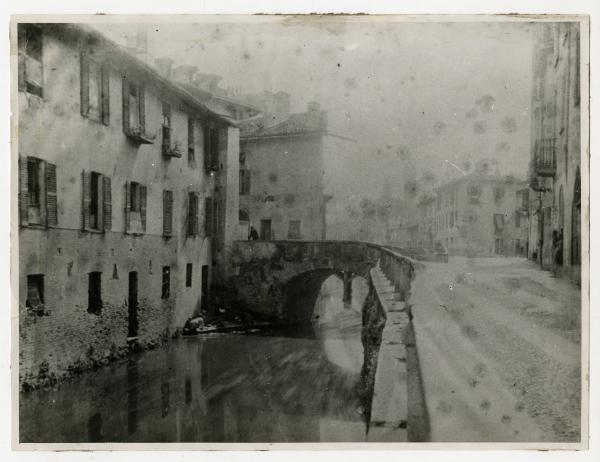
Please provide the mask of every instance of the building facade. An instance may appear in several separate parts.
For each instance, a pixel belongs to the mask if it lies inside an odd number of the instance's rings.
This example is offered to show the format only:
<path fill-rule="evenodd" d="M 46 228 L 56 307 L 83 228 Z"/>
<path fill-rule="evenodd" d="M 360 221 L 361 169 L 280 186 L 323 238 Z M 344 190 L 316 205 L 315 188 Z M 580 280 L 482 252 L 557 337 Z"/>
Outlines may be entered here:
<path fill-rule="evenodd" d="M 516 191 L 524 188 L 527 184 L 510 177 L 503 177 L 498 175 L 474 172 L 439 186 L 430 194 L 423 194 L 419 197 L 415 212 L 410 214 L 413 218 L 404 223 L 404 239 L 398 242 L 399 246 L 407 248 L 432 248 L 440 242 L 451 255 L 482 256 L 519 254 L 521 250 L 524 230 L 522 222 L 515 219 L 516 212 L 515 203 Z"/>
<path fill-rule="evenodd" d="M 283 122 L 267 125 L 265 119 L 241 124 L 240 167 L 240 201 L 238 239 L 248 239 L 250 225 L 257 230 L 260 239 L 296 239 L 315 240 L 326 239 L 326 198 L 323 182 L 323 152 L 327 126 L 326 113 L 315 104 L 310 104 L 306 113 L 289 115 Z"/>
<path fill-rule="evenodd" d="M 534 82 L 532 108 L 531 158 L 529 172 L 531 192 L 530 208 L 529 256 L 546 269 L 553 268 L 556 257 L 553 232 L 562 232 L 562 254 L 558 259 L 562 262 L 558 272 L 576 282 L 580 282 L 581 248 L 581 159 L 580 50 L 580 32 L 578 23 L 554 22 L 538 24 L 534 33 L 533 70 Z"/>
<path fill-rule="evenodd" d="M 174 84 L 94 30 L 73 24 L 18 24 L 18 91 L 19 297 L 19 358 L 21 383 L 32 383 L 43 377 L 63 375 L 124 354 L 131 345 L 150 346 L 172 335 L 190 317 L 208 307 L 209 286 L 224 262 L 227 246 L 237 228 L 239 132 L 227 119 L 216 114 L 180 86 Z"/>

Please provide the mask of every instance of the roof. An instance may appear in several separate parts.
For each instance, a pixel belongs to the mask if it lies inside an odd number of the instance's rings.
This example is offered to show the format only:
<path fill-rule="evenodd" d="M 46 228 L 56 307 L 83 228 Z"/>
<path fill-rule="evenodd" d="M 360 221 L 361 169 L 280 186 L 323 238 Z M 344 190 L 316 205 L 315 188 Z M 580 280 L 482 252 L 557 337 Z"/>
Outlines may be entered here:
<path fill-rule="evenodd" d="M 141 60 L 128 51 L 122 46 L 113 41 L 100 32 L 84 24 L 68 23 L 43 23 L 41 25 L 50 30 L 55 30 L 61 37 L 68 34 L 79 36 L 86 37 L 96 41 L 102 46 L 106 47 L 111 51 L 110 60 L 118 61 L 119 60 L 123 61 L 128 65 L 136 68 L 138 71 L 154 81 L 165 90 L 177 96 L 185 101 L 188 105 L 211 118 L 215 119 L 229 125 L 235 125 L 233 121 L 212 109 L 199 99 L 184 88 L 176 83 L 162 76 L 158 71 Z"/>
<path fill-rule="evenodd" d="M 235 106 L 245 110 L 252 111 L 256 115 L 260 114 L 261 110 L 255 106 L 223 95 L 216 94 L 191 84 L 181 83 L 180 85 L 204 103 L 205 105 L 216 113 L 228 118 L 231 118 L 231 114 L 224 108 L 227 106 Z"/>
<path fill-rule="evenodd" d="M 305 113 L 291 114 L 286 120 L 271 126 L 267 126 L 265 122 L 268 119 L 268 115 L 259 119 L 240 123 L 240 138 L 247 139 L 275 137 L 314 134 L 326 134 L 327 126 L 327 115 L 325 111 L 310 111 Z"/>

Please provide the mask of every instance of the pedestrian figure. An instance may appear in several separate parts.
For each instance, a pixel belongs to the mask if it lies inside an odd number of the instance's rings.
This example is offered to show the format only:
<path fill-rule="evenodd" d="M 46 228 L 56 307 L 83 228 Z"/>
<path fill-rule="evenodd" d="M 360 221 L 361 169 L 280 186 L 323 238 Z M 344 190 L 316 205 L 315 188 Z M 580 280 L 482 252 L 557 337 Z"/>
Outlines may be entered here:
<path fill-rule="evenodd" d="M 251 226 L 250 228 L 250 232 L 248 238 L 248 240 L 258 240 L 259 238 L 259 236 L 255 228 Z"/>
<path fill-rule="evenodd" d="M 562 264 L 562 230 L 560 231 L 554 230 L 552 234 L 552 261 L 553 265 L 552 268 L 553 277 L 556 277 L 558 274 L 559 268 Z"/>
<path fill-rule="evenodd" d="M 553 276 L 556 277 L 558 276 L 560 268 L 562 265 L 563 243 L 563 231 L 562 229 L 559 231 L 553 231 Z"/>

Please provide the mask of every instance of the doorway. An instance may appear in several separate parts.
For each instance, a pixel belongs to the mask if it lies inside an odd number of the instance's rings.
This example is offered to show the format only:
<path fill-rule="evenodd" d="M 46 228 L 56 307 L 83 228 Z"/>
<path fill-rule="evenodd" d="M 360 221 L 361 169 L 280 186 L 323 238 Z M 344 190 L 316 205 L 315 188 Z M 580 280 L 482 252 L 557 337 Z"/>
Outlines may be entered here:
<path fill-rule="evenodd" d="M 262 219 L 261 222 L 260 232 L 260 236 L 261 240 L 271 240 L 272 238 L 271 221 L 270 219 Z"/>
<path fill-rule="evenodd" d="M 138 333 L 138 273 L 134 271 L 129 273 L 129 279 L 128 302 L 128 337 L 137 337 Z"/>
<path fill-rule="evenodd" d="M 204 312 L 208 310 L 208 298 L 209 294 L 208 281 L 209 265 L 203 265 L 201 269 L 201 310 Z"/>

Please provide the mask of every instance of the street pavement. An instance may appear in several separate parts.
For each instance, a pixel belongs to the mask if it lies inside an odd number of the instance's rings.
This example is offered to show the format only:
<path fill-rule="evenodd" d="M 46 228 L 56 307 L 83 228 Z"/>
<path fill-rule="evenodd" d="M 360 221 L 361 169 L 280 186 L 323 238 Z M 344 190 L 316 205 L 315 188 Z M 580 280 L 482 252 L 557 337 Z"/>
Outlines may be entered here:
<path fill-rule="evenodd" d="M 556 279 L 527 260 L 515 258 L 485 258 L 471 259 L 454 257 L 447 263 L 427 263 L 417 270 L 410 301 L 412 310 L 433 441 L 518 441 L 575 442 L 579 440 L 581 387 L 580 348 L 581 327 L 580 289 L 566 280 Z"/>

